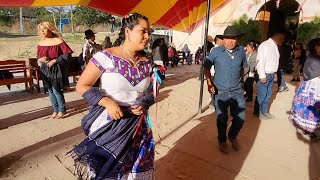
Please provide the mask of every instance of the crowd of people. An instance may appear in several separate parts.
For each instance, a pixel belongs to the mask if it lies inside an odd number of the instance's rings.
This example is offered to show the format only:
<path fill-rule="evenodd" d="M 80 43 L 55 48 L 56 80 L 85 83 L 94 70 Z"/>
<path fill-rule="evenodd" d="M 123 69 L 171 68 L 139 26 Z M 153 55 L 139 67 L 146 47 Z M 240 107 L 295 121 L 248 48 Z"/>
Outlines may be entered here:
<path fill-rule="evenodd" d="M 137 13 L 126 15 L 122 20 L 122 26 L 117 40 L 112 44 L 108 36 L 101 45 L 95 43 L 95 33 L 90 29 L 85 32 L 85 41 L 79 59 L 83 72 L 76 85 L 76 90 L 89 103 L 89 113 L 82 118 L 81 125 L 87 137 L 70 152 L 76 163 L 78 178 L 87 179 L 154 179 L 154 142 L 148 113 L 148 109 L 155 101 L 158 87 L 164 73 L 154 67 L 161 66 L 167 68 L 171 62 L 173 68 L 182 60 L 192 65 L 192 56 L 187 44 L 178 52 L 172 44 L 167 46 L 164 38 L 156 39 L 152 45 L 152 51 L 148 52 L 147 48 L 150 38 L 150 25 L 147 17 Z M 292 81 L 300 81 L 300 72 L 303 78 L 294 98 L 293 104 L 289 118 L 293 124 L 314 139 L 320 139 L 314 132 L 320 127 L 320 38 L 312 39 L 308 45 L 309 56 L 301 43 L 296 43 L 295 47 L 287 41 L 283 31 L 274 32 L 270 38 L 260 44 L 256 41 L 249 41 L 245 47 L 239 45 L 238 41 L 243 34 L 233 26 L 228 26 L 222 35 L 218 35 L 208 43 L 207 48 L 199 47 L 195 54 L 195 63 L 200 63 L 201 59 L 205 58 L 203 66 L 208 90 L 211 95 L 211 104 L 215 109 L 219 148 L 222 153 L 229 153 L 227 139 L 231 144 L 232 148 L 238 151 L 240 148 L 237 137 L 242 128 L 246 118 L 246 103 L 253 101 L 254 83 L 256 83 L 256 93 L 254 113 L 259 119 L 264 120 L 276 118 L 269 111 L 270 99 L 274 82 L 278 81 L 278 92 L 284 92 L 288 89 L 282 73 L 291 73 L 288 64 L 293 63 L 293 74 Z M 65 101 L 63 93 L 64 87 L 68 85 L 67 75 L 68 63 L 73 52 L 69 46 L 62 40 L 62 36 L 53 24 L 44 21 L 38 25 L 38 33 L 41 39 L 37 47 L 38 64 L 45 86 L 48 90 L 53 110 L 51 118 L 63 118 L 66 113 Z M 232 119 L 231 127 L 227 133 L 228 115 L 229 108 Z M 207 57 L 203 57 L 203 51 L 207 51 Z"/>
<path fill-rule="evenodd" d="M 240 150 L 237 140 L 237 136 L 240 131 L 245 120 L 245 113 L 246 109 L 245 102 L 249 102 L 253 101 L 254 83 L 256 83 L 256 96 L 254 104 L 254 114 L 261 120 L 273 119 L 276 117 L 269 112 L 270 100 L 274 82 L 278 82 L 278 93 L 289 91 L 283 76 L 284 73 L 289 74 L 293 72 L 291 82 L 295 81 L 299 82 L 302 73 L 303 79 L 296 93 L 289 118 L 297 128 L 302 129 L 305 134 L 309 134 L 312 139 L 320 139 L 315 132 L 320 126 L 320 114 L 319 103 L 320 87 L 318 83 L 320 79 L 319 58 L 320 44 L 319 38 L 311 40 L 308 46 L 309 54 L 307 57 L 307 52 L 303 47 L 302 43 L 294 43 L 286 38 L 286 33 L 283 31 L 274 32 L 269 39 L 261 43 L 254 40 L 248 42 L 245 47 L 240 46 L 237 41 L 242 35 L 234 26 L 228 26 L 225 30 L 223 35 L 216 36 L 214 40 L 221 39 L 218 44 L 216 41 L 214 46 L 209 42 L 211 49 L 207 49 L 208 55 L 204 63 L 206 80 L 211 99 L 210 106 L 215 109 L 216 115 L 216 122 L 218 130 L 218 139 L 220 151 L 224 153 L 228 153 L 227 138 L 229 140 L 233 149 Z M 227 134 L 228 108 L 232 117 L 232 124 Z"/>
<path fill-rule="evenodd" d="M 77 163 L 77 176 L 81 179 L 154 179 L 154 142 L 147 110 L 154 103 L 158 88 L 162 81 L 158 78 L 164 69 L 158 69 L 153 66 L 145 51 L 150 38 L 150 25 L 147 17 L 134 13 L 124 17 L 118 39 L 112 45 L 108 36 L 102 46 L 95 42 L 95 33 L 90 29 L 85 32 L 85 41 L 79 59 L 83 71 L 76 85 L 76 89 L 89 104 L 89 112 L 82 120 L 82 126 L 87 138 L 73 149 L 70 153 Z M 39 34 L 42 38 L 38 45 L 37 50 L 38 63 L 45 86 L 48 90 L 53 109 L 52 118 L 63 118 L 66 112 L 64 93 L 63 89 L 67 82 L 67 71 L 72 52 L 71 48 L 62 40 L 62 36 L 53 24 L 48 22 L 42 22 L 38 27 Z"/>
<path fill-rule="evenodd" d="M 96 38 L 94 30 L 89 29 L 84 32 L 84 43 L 82 47 L 82 52 L 79 54 L 77 62 L 71 61 L 72 50 L 62 38 L 62 35 L 56 27 L 51 22 L 43 22 L 38 25 L 38 35 L 42 38 L 37 47 L 37 54 L 38 62 L 41 78 L 43 79 L 45 91 L 48 91 L 53 110 L 51 118 L 64 118 L 66 112 L 66 108 L 64 94 L 65 91 L 69 90 L 68 72 L 70 67 L 78 69 L 83 71 L 95 54 L 101 51 L 121 44 L 122 42 L 118 39 L 112 44 L 110 37 L 106 36 L 103 42 L 99 44 L 95 42 Z M 159 65 L 167 68 L 171 63 L 171 67 L 175 67 L 179 65 L 177 63 L 186 61 L 189 65 L 192 63 L 192 58 L 187 44 L 179 51 L 177 51 L 173 44 L 167 46 L 164 38 L 159 38 L 154 40 L 152 46 L 152 51 L 148 52 L 148 43 L 143 50 L 146 55 L 152 63 L 154 65 Z M 98 79 L 93 86 L 98 88 L 100 85 L 100 79 Z M 163 71 L 159 76 L 163 79 L 165 79 L 165 75 Z M 70 64 L 76 64 L 71 66 Z M 182 55 L 180 56 L 180 51 Z"/>

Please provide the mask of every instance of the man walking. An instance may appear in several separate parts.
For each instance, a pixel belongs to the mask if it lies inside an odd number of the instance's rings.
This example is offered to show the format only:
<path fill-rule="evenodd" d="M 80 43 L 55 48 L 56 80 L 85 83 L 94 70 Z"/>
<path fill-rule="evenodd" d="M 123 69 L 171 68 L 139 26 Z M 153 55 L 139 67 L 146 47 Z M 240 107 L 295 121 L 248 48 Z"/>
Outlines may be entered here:
<path fill-rule="evenodd" d="M 285 37 L 284 33 L 279 31 L 273 34 L 272 37 L 265 41 L 260 45 L 258 49 L 257 60 L 257 64 L 256 68 L 259 75 L 259 80 L 257 83 L 257 99 L 259 111 L 254 113 L 259 114 L 259 119 L 271 119 L 276 118 L 269 113 L 269 106 L 270 98 L 272 94 L 272 87 L 274 82 L 277 78 L 277 70 L 278 70 L 280 54 L 279 53 L 278 46 L 284 41 Z"/>
<path fill-rule="evenodd" d="M 228 26 L 225 30 L 223 36 L 223 45 L 220 46 L 213 49 L 204 63 L 205 71 L 204 70 L 209 93 L 216 94 L 214 100 L 216 111 L 216 120 L 218 131 L 219 148 L 221 152 L 226 153 L 229 151 L 226 143 L 227 137 L 226 135 L 228 118 L 228 108 L 230 107 L 231 116 L 233 118 L 231 126 L 228 133 L 228 138 L 232 145 L 232 149 L 239 150 L 239 146 L 236 138 L 243 125 L 245 118 L 245 102 L 241 87 L 242 87 L 241 80 L 241 69 L 247 67 L 246 57 L 245 52 L 243 47 L 237 45 L 238 37 L 243 34 L 237 32 L 236 28 L 233 26 Z M 211 78 L 210 69 L 213 64 L 215 67 L 215 77 L 212 84 Z"/>
<path fill-rule="evenodd" d="M 289 63 L 291 56 L 293 50 L 291 46 L 288 42 L 288 39 L 287 41 L 283 42 L 281 46 L 279 48 L 280 57 L 279 61 L 279 65 L 277 73 L 278 81 L 278 92 L 284 92 L 289 91 L 289 90 L 283 77 L 285 70 L 288 69 L 289 65 Z"/>
<path fill-rule="evenodd" d="M 110 30 L 113 34 L 114 30 L 115 22 L 115 18 L 112 14 L 109 19 L 109 21 L 111 25 L 111 30 Z"/>

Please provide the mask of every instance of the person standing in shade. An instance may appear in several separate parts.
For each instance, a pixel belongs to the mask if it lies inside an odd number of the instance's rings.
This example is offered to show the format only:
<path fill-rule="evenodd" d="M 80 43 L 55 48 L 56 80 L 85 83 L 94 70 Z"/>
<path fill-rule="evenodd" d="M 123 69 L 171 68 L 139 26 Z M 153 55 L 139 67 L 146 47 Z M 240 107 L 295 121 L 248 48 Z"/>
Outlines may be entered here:
<path fill-rule="evenodd" d="M 214 100 L 216 111 L 216 120 L 218 131 L 219 150 L 223 153 L 228 153 L 228 148 L 226 143 L 227 137 L 228 110 L 229 106 L 232 118 L 232 124 L 228 133 L 228 138 L 231 143 L 234 150 L 239 150 L 239 145 L 236 138 L 242 127 L 245 120 L 245 102 L 241 87 L 242 87 L 241 80 L 241 69 L 247 67 L 246 55 L 243 47 L 237 45 L 237 40 L 241 35 L 234 26 L 228 26 L 225 30 L 223 36 L 223 45 L 220 46 L 213 49 L 207 58 L 204 64 L 205 70 L 205 75 L 209 93 L 216 94 Z M 210 69 L 213 64 L 215 67 L 215 77 L 212 83 L 211 78 Z"/>
<path fill-rule="evenodd" d="M 255 41 L 252 40 L 248 42 L 246 48 L 247 53 L 246 54 L 248 66 L 249 67 L 244 70 L 244 89 L 246 93 L 246 98 L 247 96 L 246 102 L 249 102 L 253 100 L 253 88 L 254 78 L 254 74 L 256 63 L 257 52 L 256 50 L 257 46 Z"/>
<path fill-rule="evenodd" d="M 106 36 L 104 41 L 102 42 L 101 47 L 102 49 L 111 48 L 112 46 L 112 44 L 109 36 Z"/>
<path fill-rule="evenodd" d="M 64 117 L 66 113 L 66 109 L 64 93 L 63 89 L 65 86 L 67 76 L 66 72 L 65 67 L 67 67 L 71 58 L 71 55 L 73 52 L 63 39 L 61 34 L 53 24 L 49 22 L 43 22 L 38 25 L 38 35 L 42 38 L 38 44 L 37 49 L 37 61 L 39 66 L 40 74 L 43 80 L 44 86 L 48 91 L 53 110 L 53 114 L 49 117 L 59 119 Z"/>
<path fill-rule="evenodd" d="M 83 50 L 82 54 L 84 62 L 84 66 L 83 64 L 82 67 L 83 71 L 84 69 L 87 65 L 89 62 L 89 61 L 93 56 L 93 55 L 97 53 L 97 52 L 102 50 L 101 45 L 97 44 L 95 41 L 95 33 L 90 29 L 89 29 L 85 31 L 85 38 L 86 40 L 83 46 Z M 100 79 L 98 79 L 95 84 L 94 86 L 97 87 L 99 87 L 100 81 Z"/>
<path fill-rule="evenodd" d="M 168 47 L 165 42 L 165 39 L 163 38 L 160 39 L 161 43 L 160 50 L 161 51 L 161 55 L 164 67 L 167 68 L 169 62 L 168 51 Z"/>
<path fill-rule="evenodd" d="M 214 39 L 214 45 L 212 42 L 208 43 L 207 50 L 208 54 L 207 55 L 212 51 L 212 49 L 217 47 L 223 45 L 223 36 L 221 35 L 216 35 Z M 213 80 L 215 72 L 214 65 L 213 65 L 210 70 L 211 76 L 212 76 L 212 80 Z"/>
<path fill-rule="evenodd" d="M 109 20 L 109 21 L 111 25 L 111 30 L 109 30 L 113 33 L 114 32 L 115 20 L 114 16 L 112 14 Z"/>
<path fill-rule="evenodd" d="M 83 60 L 85 61 L 85 65 L 87 65 L 89 61 L 93 56 L 96 53 L 102 49 L 100 45 L 95 42 L 95 33 L 90 29 L 89 29 L 85 31 L 85 38 L 86 40 L 83 46 L 82 52 Z"/>
<path fill-rule="evenodd" d="M 283 75 L 285 71 L 289 65 L 289 62 L 292 51 L 292 49 L 288 41 L 285 41 L 279 48 L 280 57 L 279 61 L 279 65 L 277 73 L 278 79 L 278 92 L 285 92 L 290 90 L 288 88 L 285 81 L 284 80 Z"/>
<path fill-rule="evenodd" d="M 261 44 L 258 49 L 257 60 L 257 72 L 259 76 L 259 80 L 257 83 L 257 98 L 258 108 L 256 108 L 254 114 L 259 115 L 259 119 L 274 119 L 275 117 L 269 113 L 269 106 L 270 98 L 272 94 L 272 89 L 274 81 L 277 80 L 277 70 L 278 70 L 280 54 L 279 53 L 278 46 L 284 41 L 285 37 L 284 33 L 280 31 L 273 33 L 272 37 L 262 43 Z"/>
<path fill-rule="evenodd" d="M 293 63 L 294 67 L 293 78 L 291 81 L 298 81 L 299 83 L 300 79 L 300 70 L 306 59 L 306 52 L 304 48 L 303 49 L 303 44 L 301 43 L 297 43 L 295 48 L 294 55 L 294 59 Z"/>

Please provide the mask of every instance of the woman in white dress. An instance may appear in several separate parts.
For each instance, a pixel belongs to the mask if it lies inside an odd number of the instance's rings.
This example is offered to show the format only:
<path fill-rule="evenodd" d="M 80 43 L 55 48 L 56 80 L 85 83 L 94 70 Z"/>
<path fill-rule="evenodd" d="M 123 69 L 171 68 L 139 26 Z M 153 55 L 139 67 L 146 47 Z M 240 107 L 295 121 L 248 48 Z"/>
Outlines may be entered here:
<path fill-rule="evenodd" d="M 150 85 L 157 86 L 151 83 L 152 68 L 143 52 L 149 40 L 150 30 L 148 19 L 144 16 L 137 13 L 133 13 L 124 17 L 122 21 L 122 27 L 116 42 L 120 43 L 113 47 L 97 53 L 93 57 L 79 79 L 76 89 L 89 103 L 89 113 L 82 120 L 82 126 L 85 133 L 88 137 L 73 149 L 71 152 L 76 162 L 76 167 L 78 178 L 87 179 L 154 179 L 154 142 L 147 112 L 148 108 L 154 103 L 154 94 L 149 91 L 153 89 Z M 101 82 L 101 91 L 97 88 L 92 87 L 94 83 L 100 76 Z"/>

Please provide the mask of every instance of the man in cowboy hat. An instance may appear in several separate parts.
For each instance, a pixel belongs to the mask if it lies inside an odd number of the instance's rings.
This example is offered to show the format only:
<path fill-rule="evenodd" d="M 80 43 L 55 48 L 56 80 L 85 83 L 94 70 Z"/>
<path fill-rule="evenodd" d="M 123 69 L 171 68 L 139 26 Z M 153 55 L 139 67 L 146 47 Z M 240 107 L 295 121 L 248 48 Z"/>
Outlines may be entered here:
<path fill-rule="evenodd" d="M 101 50 L 102 50 L 102 48 L 100 44 L 95 43 L 95 33 L 90 29 L 89 29 L 84 32 L 86 41 L 85 42 L 83 45 L 82 52 L 82 53 L 78 56 L 83 58 L 78 58 L 79 64 L 81 65 L 81 69 L 84 69 L 88 63 L 91 58 L 92 58 L 94 54 Z M 100 80 L 97 80 L 95 84 L 92 86 L 96 87 L 99 87 Z"/>
<path fill-rule="evenodd" d="M 239 150 L 239 146 L 236 138 L 243 125 L 245 118 L 245 102 L 241 87 L 242 87 L 241 80 L 241 69 L 247 67 L 246 57 L 245 52 L 243 47 L 237 45 L 237 39 L 244 33 L 239 33 L 234 26 L 228 26 L 225 30 L 223 35 L 223 45 L 217 47 L 213 49 L 207 58 L 204 64 L 205 69 L 204 73 L 206 78 L 209 93 L 215 94 L 214 102 L 216 110 L 216 120 L 218 131 L 219 148 L 221 152 L 226 153 L 229 151 L 226 143 L 227 137 L 228 107 L 230 107 L 231 115 L 233 119 L 232 124 L 228 133 L 228 138 L 232 145 L 232 149 Z M 215 74 L 213 82 L 211 79 L 210 69 L 213 64 L 215 67 Z"/>
<path fill-rule="evenodd" d="M 101 50 L 101 45 L 95 43 L 95 33 L 90 29 L 89 29 L 84 32 L 86 41 L 85 42 L 83 46 L 83 50 L 82 53 L 83 59 L 85 62 L 86 65 L 88 62 L 92 57 L 95 53 Z"/>

